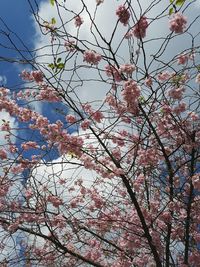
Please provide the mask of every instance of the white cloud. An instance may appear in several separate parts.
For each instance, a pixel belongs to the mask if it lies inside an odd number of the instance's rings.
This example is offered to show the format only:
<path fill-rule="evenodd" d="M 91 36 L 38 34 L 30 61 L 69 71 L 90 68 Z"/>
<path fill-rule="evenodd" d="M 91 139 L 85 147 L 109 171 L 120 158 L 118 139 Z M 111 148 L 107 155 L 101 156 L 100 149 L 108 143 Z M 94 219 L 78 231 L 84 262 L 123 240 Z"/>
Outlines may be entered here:
<path fill-rule="evenodd" d="M 7 79 L 5 75 L 0 75 L 0 83 L 1 87 L 3 84 L 5 86 L 7 82 Z"/>
<path fill-rule="evenodd" d="M 51 77 L 50 81 L 56 86 L 58 81 L 54 79 L 47 69 L 47 65 L 53 62 L 53 57 L 57 57 L 58 52 L 63 61 L 67 53 L 63 47 L 64 40 L 71 36 L 75 38 L 78 34 L 78 39 L 81 40 L 78 44 L 82 50 L 93 49 L 102 54 L 105 53 L 109 57 L 110 53 L 107 49 L 108 47 L 98 34 L 97 29 L 101 34 L 103 38 L 109 41 L 115 27 L 117 19 L 115 12 L 118 6 L 124 3 L 123 1 L 106 1 L 97 7 L 95 14 L 96 1 L 92 0 L 84 0 L 85 7 L 82 13 L 82 1 L 78 0 L 68 0 L 63 5 L 63 1 L 59 0 L 58 3 L 65 8 L 59 7 L 59 14 L 56 7 L 51 5 L 49 1 L 40 2 L 39 11 L 39 16 L 41 25 L 45 21 L 51 22 L 52 18 L 55 18 L 56 22 L 55 26 L 58 28 L 59 39 L 61 43 L 55 41 L 55 45 L 53 50 L 51 44 L 50 35 L 42 34 L 37 23 L 35 23 L 36 35 L 35 42 L 35 46 L 37 50 L 37 62 L 44 71 L 47 77 Z M 64 90 L 69 90 L 76 87 L 75 92 L 78 98 L 73 94 L 68 94 L 74 99 L 80 99 L 80 102 L 100 101 L 99 105 L 106 94 L 110 89 L 110 85 L 102 82 L 97 82 L 96 79 L 102 80 L 95 69 L 82 67 L 83 62 L 82 53 L 79 54 L 66 61 L 66 71 L 60 76 L 59 85 Z M 146 61 L 147 66 L 153 59 L 153 57 L 159 50 L 166 37 L 170 32 L 168 19 L 169 5 L 168 0 L 164 5 L 161 0 L 155 5 L 147 1 L 143 0 L 139 2 L 143 11 L 147 17 L 150 25 L 147 31 L 147 36 L 144 40 L 144 45 Z M 191 47 L 191 40 L 189 36 L 184 36 L 184 43 L 181 35 L 177 35 L 167 46 L 163 45 L 162 54 L 162 61 L 167 62 L 183 50 Z M 119 23 L 115 35 L 114 33 L 112 42 L 113 52 L 119 45 L 119 49 L 116 55 L 117 60 L 120 64 L 129 62 L 130 58 L 128 43 L 124 42 L 120 43 L 128 28 Z M 78 32 L 74 25 L 73 16 L 81 12 L 84 22 L 81 26 Z M 134 9 L 134 15 L 138 19 L 141 14 L 139 5 L 136 1 L 131 5 Z M 141 53 L 139 58 L 138 67 L 144 68 L 144 59 L 140 48 Z M 155 61 L 151 64 L 150 71 L 154 70 L 162 64 Z M 195 11 L 193 5 L 188 11 L 188 21 L 191 22 L 191 18 L 190 13 Z M 131 46 L 134 46 L 134 53 L 138 48 L 138 43 L 135 39 Z M 91 27 L 91 21 L 95 16 L 96 29 Z M 103 69 L 107 63 L 104 61 L 98 66 Z M 98 36 L 96 41 L 94 35 Z M 104 46 L 102 50 L 99 46 Z M 133 59 L 136 60 L 136 54 Z M 104 78 L 106 76 L 101 72 Z M 194 26 L 191 31 L 195 30 Z"/>
<path fill-rule="evenodd" d="M 14 143 L 16 139 L 15 140 L 16 134 L 16 128 L 18 124 L 16 123 L 15 119 L 11 116 L 10 115 L 7 111 L 2 110 L 1 112 L 0 110 L 0 128 L 1 130 L 1 126 L 5 123 L 3 122 L 9 122 L 10 128 L 12 129 L 11 133 L 13 134 L 11 139 Z M 5 138 L 8 133 L 5 131 L 0 130 L 0 145 L 2 146 L 6 144 L 7 142 Z"/>
<path fill-rule="evenodd" d="M 62 198 L 67 202 L 76 197 L 80 192 L 76 190 L 69 193 L 69 188 L 74 186 L 74 184 L 79 178 L 83 179 L 83 184 L 86 188 L 90 188 L 95 185 L 98 174 L 79 165 L 80 163 L 78 159 L 65 156 L 52 161 L 53 162 L 41 162 L 32 172 L 32 178 L 29 182 L 38 191 L 40 196 L 44 193 L 45 194 L 44 186 L 46 186 L 47 191 L 53 194 L 62 195 Z M 78 74 L 86 80 L 87 80 L 82 86 L 80 81 L 78 86 L 75 91 L 81 102 L 87 102 L 97 100 L 98 106 L 106 94 L 109 90 L 111 86 L 96 81 L 96 70 L 87 67 L 85 70 L 77 69 Z M 107 40 L 110 38 L 110 34 L 113 30 L 116 20 L 115 10 L 120 3 L 120 1 L 112 1 L 106 0 L 104 4 L 99 5 L 96 20 L 99 29 Z M 151 55 L 153 55 L 162 41 L 155 38 L 161 37 L 168 30 L 167 17 L 160 20 L 160 25 L 153 21 L 151 31 L 147 34 L 148 39 L 153 41 L 145 44 L 147 51 L 148 60 L 151 60 Z M 36 26 L 37 33 L 35 46 L 37 50 L 37 61 L 42 67 L 44 67 L 43 63 L 52 63 L 52 49 L 49 37 L 45 35 L 41 35 L 37 24 Z M 48 1 L 41 2 L 39 16 L 49 21 L 54 17 L 59 24 L 59 19 L 56 8 L 51 6 Z M 85 11 L 83 14 L 84 23 L 81 27 L 79 36 L 82 40 L 95 41 L 90 31 L 90 21 Z M 122 45 L 118 53 L 120 62 L 123 63 L 123 60 L 129 60 L 129 56 L 126 45 Z M 72 68 L 71 73 L 73 72 L 73 59 L 68 61 L 67 64 L 68 71 L 64 72 L 61 78 L 68 80 L 70 79 L 70 73 L 69 69 Z M 71 10 L 80 11 L 80 5 L 74 0 L 65 1 L 69 6 Z M 3 111 L 0 114 L 1 118 L 11 121 L 11 124 L 14 125 L 14 119 L 7 113 Z M 91 6 L 91 0 L 84 1 L 92 14 L 94 13 L 95 3 Z M 175 51 L 166 51 L 166 57 L 171 56 L 171 52 L 176 52 L 183 49 L 183 44 L 180 46 L 176 45 Z M 102 192 L 107 190 L 108 195 L 114 184 L 110 185 L 107 180 L 104 189 L 102 186 Z M 68 28 L 66 25 L 67 32 L 74 35 L 73 21 Z M 160 8 L 161 2 L 160 0 L 160 5 L 152 9 L 149 15 L 153 16 Z M 114 39 L 114 46 L 116 47 L 120 40 L 118 33 Z M 60 83 L 64 90 L 68 87 L 68 82 L 62 81 Z M 140 1 L 144 8 L 147 8 L 148 1 Z M 119 33 L 123 34 L 125 33 L 125 29 L 120 25 Z M 82 57 L 76 60 L 78 64 L 82 64 Z M 65 11 L 63 10 L 60 15 L 65 19 Z M 65 184 L 60 183 L 61 179 L 65 180 Z M 178 42 L 173 43 L 173 46 L 181 41 L 181 37 Z M 96 51 L 101 48 L 95 47 Z M 139 10 L 137 6 L 136 13 Z M 137 47 L 136 41 L 134 46 Z M 65 58 L 63 54 L 61 58 Z M 44 72 L 48 75 L 48 71 Z M 2 78 L 0 75 L 0 82 Z M 40 110 L 41 112 L 41 106 L 39 106 Z M 33 206 L 35 203 L 33 200 Z"/>

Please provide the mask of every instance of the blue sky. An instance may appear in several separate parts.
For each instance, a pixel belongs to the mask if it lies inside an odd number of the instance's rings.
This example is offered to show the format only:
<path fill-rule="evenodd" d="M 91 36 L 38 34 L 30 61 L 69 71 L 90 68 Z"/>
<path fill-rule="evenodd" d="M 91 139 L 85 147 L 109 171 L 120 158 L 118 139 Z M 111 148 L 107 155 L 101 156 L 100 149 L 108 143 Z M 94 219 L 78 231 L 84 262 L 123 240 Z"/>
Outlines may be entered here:
<path fill-rule="evenodd" d="M 34 27 L 33 22 L 31 18 L 31 10 L 28 3 L 28 0 L 20 0 L 16 1 L 10 0 L 2 1 L 1 0 L 0 19 L 1 17 L 0 26 L 0 31 L 1 29 L 0 38 L 0 57 L 11 58 L 16 59 L 20 57 L 4 33 L 9 33 L 9 36 L 14 43 L 20 48 L 24 48 L 18 37 L 22 40 L 27 47 L 33 47 L 34 37 L 35 32 L 34 31 Z M 21 81 L 18 79 L 19 70 L 15 64 L 6 63 L 5 61 L 0 61 L 0 76 L 6 77 L 7 82 L 6 86 L 10 87 L 14 86 Z M 1 44 L 9 46 L 5 49 Z M 6 25 L 5 27 L 4 22 Z"/>
<path fill-rule="evenodd" d="M 23 82 L 19 76 L 21 70 L 29 66 L 25 64 L 18 64 L 17 61 L 23 57 L 16 51 L 15 44 L 18 48 L 23 50 L 23 54 L 25 57 L 30 58 L 31 56 L 28 52 L 24 51 L 26 48 L 30 49 L 34 48 L 35 44 L 35 38 L 36 34 L 35 29 L 33 22 L 32 15 L 32 11 L 28 2 L 28 0 L 19 0 L 15 1 L 11 0 L 7 0 L 5 1 L 1 1 L 0 18 L 0 82 L 0 86 L 4 86 L 10 89 L 15 91 L 20 89 L 23 84 Z M 44 103 L 42 106 L 43 115 L 48 116 L 49 120 L 53 122 L 59 119 L 64 119 L 63 114 L 61 117 L 61 113 L 54 111 L 61 109 L 60 104 L 53 103 Z M 20 131 L 20 137 L 33 140 L 35 138 L 37 139 L 41 137 L 37 133 L 30 137 L 30 132 L 26 131 Z M 54 151 L 49 156 L 48 160 L 58 157 L 58 154 Z M 43 0 L 37 0 L 38 5 L 41 2 L 46 2 Z M 21 127 L 26 127 L 25 123 L 18 126 Z M 34 4 L 34 0 L 30 3 Z M 29 154 L 33 153 L 31 150 Z"/>
<path fill-rule="evenodd" d="M 10 40 L 20 48 L 24 49 L 25 48 L 24 45 L 28 47 L 30 49 L 35 46 L 35 29 L 31 15 L 31 10 L 29 5 L 28 0 L 2 0 L 0 8 L 0 62 L 0 77 L 3 77 L 0 80 L 0 84 L 4 85 L 9 88 L 13 90 L 18 89 L 22 86 L 22 82 L 19 77 L 20 69 L 27 66 L 19 64 L 5 61 L 1 61 L 2 58 L 14 59 L 14 61 L 20 59 L 19 53 L 17 53 L 15 48 L 11 44 Z M 62 108 L 60 104 L 52 104 L 44 103 L 42 107 L 43 115 L 46 115 L 52 122 L 58 119 L 64 119 L 64 116 L 61 116 L 62 113 L 56 112 L 56 108 Z M 40 136 L 36 133 L 32 136 L 26 131 L 20 132 L 22 137 L 23 134 L 24 139 L 34 138 L 39 140 Z M 58 158 L 58 154 L 56 150 L 55 150 L 48 154 L 47 160 L 52 160 Z M 30 151 L 24 155 L 30 157 L 33 151 Z M 9 32 L 10 42 L 5 35 Z M 37 2 L 44 2 L 44 0 L 37 0 Z M 28 53 L 24 52 L 26 56 L 29 57 Z M 26 126 L 21 124 L 20 124 L 19 127 Z M 29 0 L 33 3 L 34 3 L 34 0 Z M 20 39 L 25 43 L 23 45 Z M 4 44 L 7 48 L 3 47 Z M 110 19 L 110 13 L 109 15 L 109 21 Z M 24 172 L 24 178 L 26 175 Z M 4 25 L 6 24 L 8 28 Z M 87 94 L 87 98 L 89 97 Z"/>

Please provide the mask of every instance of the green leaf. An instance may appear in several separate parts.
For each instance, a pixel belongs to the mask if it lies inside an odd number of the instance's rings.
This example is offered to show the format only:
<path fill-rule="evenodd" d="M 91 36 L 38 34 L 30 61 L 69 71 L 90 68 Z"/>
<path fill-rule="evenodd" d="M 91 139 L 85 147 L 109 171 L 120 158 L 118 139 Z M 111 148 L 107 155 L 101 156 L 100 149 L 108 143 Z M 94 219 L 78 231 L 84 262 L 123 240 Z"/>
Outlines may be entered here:
<path fill-rule="evenodd" d="M 56 19 L 54 18 L 52 18 L 51 21 L 52 24 L 56 24 Z"/>
<path fill-rule="evenodd" d="M 54 6 L 55 2 L 55 0 L 50 0 L 51 5 Z"/>
<path fill-rule="evenodd" d="M 174 12 L 174 10 L 172 6 L 169 10 L 169 15 L 172 15 Z"/>
<path fill-rule="evenodd" d="M 60 63 L 62 59 L 60 58 L 58 58 L 57 61 L 57 63 Z"/>
<path fill-rule="evenodd" d="M 185 2 L 185 0 L 176 0 L 175 4 L 178 6 L 182 6 Z"/>
<path fill-rule="evenodd" d="M 145 101 L 145 97 L 144 96 L 140 96 L 139 99 L 139 100 L 142 105 Z"/>
<path fill-rule="evenodd" d="M 59 63 L 56 67 L 59 69 L 63 69 L 65 65 L 63 64 L 65 63 Z"/>
<path fill-rule="evenodd" d="M 56 66 L 52 63 L 48 64 L 48 67 L 52 69 L 52 71 L 55 67 Z"/>
<path fill-rule="evenodd" d="M 170 3 L 172 3 L 176 0 L 170 0 Z"/>

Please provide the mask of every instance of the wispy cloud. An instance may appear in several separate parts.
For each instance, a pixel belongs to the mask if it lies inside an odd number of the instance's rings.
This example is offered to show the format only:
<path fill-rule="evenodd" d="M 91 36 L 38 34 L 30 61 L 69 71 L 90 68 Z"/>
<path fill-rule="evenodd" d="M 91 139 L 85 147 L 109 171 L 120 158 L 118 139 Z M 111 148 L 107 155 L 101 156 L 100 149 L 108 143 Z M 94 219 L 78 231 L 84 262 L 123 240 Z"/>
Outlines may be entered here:
<path fill-rule="evenodd" d="M 7 81 L 7 79 L 5 75 L 0 75 L 0 86 L 2 86 L 6 85 Z"/>

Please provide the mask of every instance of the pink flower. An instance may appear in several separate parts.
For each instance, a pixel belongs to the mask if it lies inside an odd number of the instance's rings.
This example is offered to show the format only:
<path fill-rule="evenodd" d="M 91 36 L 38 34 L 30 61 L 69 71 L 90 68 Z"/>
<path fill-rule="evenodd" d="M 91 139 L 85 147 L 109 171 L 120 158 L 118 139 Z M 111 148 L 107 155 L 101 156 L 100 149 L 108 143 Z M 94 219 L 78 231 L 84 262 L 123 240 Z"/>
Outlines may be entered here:
<path fill-rule="evenodd" d="M 170 79 L 171 78 L 173 74 L 168 72 L 169 71 L 165 71 L 160 73 L 159 72 L 158 76 L 157 76 L 160 81 L 166 81 Z"/>
<path fill-rule="evenodd" d="M 10 92 L 10 90 L 6 88 L 2 87 L 0 87 L 0 97 L 6 97 Z"/>
<path fill-rule="evenodd" d="M 174 87 L 173 88 L 169 90 L 168 95 L 172 98 L 179 100 L 181 100 L 183 96 L 183 92 L 186 90 L 182 87 L 177 87 L 179 88 Z"/>
<path fill-rule="evenodd" d="M 171 19 L 169 20 L 170 28 L 171 31 L 177 33 L 183 33 L 184 29 L 186 28 L 187 18 L 182 14 L 179 12 L 173 14 Z"/>
<path fill-rule="evenodd" d="M 149 77 L 145 79 L 145 83 L 147 87 L 151 87 L 153 83 L 152 79 L 153 78 Z"/>
<path fill-rule="evenodd" d="M 125 82 L 124 82 L 122 94 L 122 96 L 127 105 L 127 111 L 132 113 L 135 114 L 137 113 L 138 109 L 138 99 L 140 95 L 140 88 L 134 80 L 129 80 Z"/>
<path fill-rule="evenodd" d="M 9 122 L 4 122 L 2 126 L 1 127 L 1 131 L 10 131 L 10 127 Z"/>
<path fill-rule="evenodd" d="M 199 115 L 197 113 L 193 112 L 189 112 L 189 114 L 188 114 L 192 120 L 193 121 L 197 121 L 199 119 Z"/>
<path fill-rule="evenodd" d="M 72 124 L 76 122 L 76 117 L 70 114 L 66 116 L 66 121 Z"/>
<path fill-rule="evenodd" d="M 59 197 L 55 196 L 48 196 L 48 199 L 47 200 L 52 203 L 53 206 L 56 207 L 60 207 L 58 206 L 62 205 L 63 202 Z"/>
<path fill-rule="evenodd" d="M 111 65 L 107 65 L 106 67 L 105 65 L 105 71 L 107 76 L 109 77 L 113 77 L 113 78 L 116 82 L 120 82 L 122 79 L 122 78 L 118 69 L 117 68 L 117 67 Z"/>
<path fill-rule="evenodd" d="M 2 160 L 7 159 L 7 154 L 5 150 L 4 149 L 0 149 L 0 159 Z"/>
<path fill-rule="evenodd" d="M 33 71 L 29 72 L 25 70 L 24 69 L 20 75 L 21 78 L 26 81 L 31 81 L 29 82 L 36 81 L 34 82 L 39 83 L 43 82 L 43 78 L 44 76 L 42 72 L 40 71 Z"/>
<path fill-rule="evenodd" d="M 83 55 L 83 61 L 85 61 L 90 64 L 98 65 L 98 64 L 102 58 L 101 55 L 91 50 L 87 50 L 89 51 L 85 51 Z"/>
<path fill-rule="evenodd" d="M 131 75 L 136 68 L 135 67 L 133 64 L 123 64 L 125 65 L 121 65 L 119 69 L 119 72 L 122 73 L 126 73 L 127 75 Z"/>
<path fill-rule="evenodd" d="M 24 150 L 32 149 L 36 149 L 39 148 L 39 147 L 36 142 L 32 141 L 29 141 L 21 144 L 21 148 Z"/>
<path fill-rule="evenodd" d="M 119 17 L 119 21 L 125 26 L 127 25 L 130 17 L 130 14 L 128 10 L 124 5 L 120 5 L 120 7 L 119 5 L 116 11 L 116 15 Z"/>
<path fill-rule="evenodd" d="M 195 82 L 200 84 L 200 72 L 196 77 Z"/>
<path fill-rule="evenodd" d="M 26 81 L 33 81 L 33 78 L 31 74 L 29 73 L 31 72 L 28 72 L 25 70 L 24 69 L 20 75 L 21 78 Z"/>
<path fill-rule="evenodd" d="M 181 64 L 183 65 L 187 63 L 189 58 L 189 56 L 185 54 L 182 54 L 178 56 L 177 61 L 178 65 L 182 65 Z"/>
<path fill-rule="evenodd" d="M 51 102 L 57 102 L 61 101 L 61 97 L 60 97 L 58 92 L 53 88 L 46 85 L 43 85 L 40 90 L 39 93 L 36 98 L 37 100 L 41 100 Z"/>
<path fill-rule="evenodd" d="M 76 27 L 80 27 L 83 23 L 84 22 L 82 18 L 78 15 L 78 16 L 75 17 L 75 25 Z"/>
<path fill-rule="evenodd" d="M 132 100 L 134 103 L 138 98 L 140 95 L 140 88 L 134 80 L 129 80 L 125 82 L 124 83 L 123 90 L 122 94 L 125 101 L 129 103 L 130 102 L 131 104 Z"/>
<path fill-rule="evenodd" d="M 101 121 L 104 117 L 103 113 L 99 111 L 97 111 L 92 114 L 92 120 L 93 118 L 96 122 L 100 123 Z"/>
<path fill-rule="evenodd" d="M 43 73 L 40 71 L 32 71 L 31 74 L 33 78 L 36 83 L 40 83 L 43 82 Z"/>
<path fill-rule="evenodd" d="M 80 127 L 81 125 L 82 130 L 84 130 L 84 131 L 88 129 L 90 125 L 90 121 L 86 119 L 81 123 Z"/>
<path fill-rule="evenodd" d="M 186 111 L 187 106 L 186 103 L 182 102 L 177 105 L 179 106 L 174 107 L 173 112 L 176 114 L 180 114 L 182 112 Z"/>
<path fill-rule="evenodd" d="M 148 28 L 148 24 L 147 20 L 145 16 L 142 16 L 133 28 L 132 31 L 134 36 L 139 39 L 142 38 L 144 38 L 146 35 L 146 29 Z"/>
<path fill-rule="evenodd" d="M 69 40 L 71 41 L 65 41 L 64 46 L 68 52 L 74 52 L 75 50 L 75 41 L 73 40 Z"/>
<path fill-rule="evenodd" d="M 24 194 L 27 200 L 33 197 L 33 195 L 34 195 L 32 190 L 31 189 L 27 189 L 25 192 L 25 194 Z"/>
<path fill-rule="evenodd" d="M 21 173 L 24 169 L 21 165 L 20 163 L 19 165 L 15 166 L 12 167 L 11 170 L 12 173 L 17 174 Z"/>

